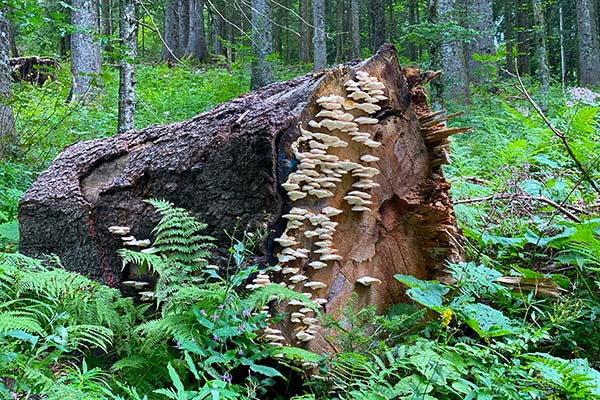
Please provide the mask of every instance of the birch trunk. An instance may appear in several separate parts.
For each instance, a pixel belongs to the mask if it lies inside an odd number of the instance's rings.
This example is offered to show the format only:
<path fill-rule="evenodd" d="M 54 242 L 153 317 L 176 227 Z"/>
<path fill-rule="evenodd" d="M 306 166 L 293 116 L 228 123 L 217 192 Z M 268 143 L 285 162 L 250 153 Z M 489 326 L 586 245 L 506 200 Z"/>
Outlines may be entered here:
<path fill-rule="evenodd" d="M 124 53 L 119 62 L 120 73 L 119 94 L 118 125 L 118 132 L 125 132 L 134 128 L 134 118 L 136 102 L 135 95 L 135 76 L 134 78 L 135 67 L 134 63 L 137 55 L 137 23 L 136 12 L 137 0 L 120 0 L 119 36 Z"/>

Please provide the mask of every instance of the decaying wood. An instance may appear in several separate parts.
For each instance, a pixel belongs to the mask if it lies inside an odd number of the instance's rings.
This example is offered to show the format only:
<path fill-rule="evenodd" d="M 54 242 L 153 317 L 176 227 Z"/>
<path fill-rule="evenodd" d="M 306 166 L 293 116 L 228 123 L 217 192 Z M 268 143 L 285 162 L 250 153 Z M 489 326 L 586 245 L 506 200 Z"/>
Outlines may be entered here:
<path fill-rule="evenodd" d="M 265 226 L 271 233 L 263 245 L 264 260 L 280 266 L 278 274 L 260 274 L 250 286 L 276 281 L 309 295 L 327 313 L 335 315 L 356 295 L 358 305 L 376 304 L 380 311 L 404 299 L 403 288 L 392 276 L 397 273 L 411 274 L 420 278 L 446 278 L 445 263 L 459 259 L 460 240 L 449 196 L 450 185 L 443 177 L 441 166 L 448 161 L 448 135 L 465 131 L 444 127 L 442 113 L 431 116 L 422 84 L 427 74 L 405 76 L 399 66 L 395 49 L 385 45 L 375 56 L 358 64 L 350 64 L 269 86 L 243 96 L 185 122 L 122 133 L 110 138 L 78 143 L 67 148 L 25 194 L 20 205 L 21 250 L 29 255 L 58 254 L 68 268 L 123 288 L 122 282 L 133 285 L 140 280 L 121 271 L 117 252 L 122 240 L 108 229 L 112 226 L 127 226 L 134 237 L 147 238 L 158 217 L 143 200 L 152 197 L 165 199 L 190 210 L 209 225 L 208 233 L 218 238 L 223 247 L 230 244 L 223 232 L 238 223 L 249 227 Z M 272 306 L 295 313 L 278 327 L 287 342 L 306 342 L 310 349 L 321 352 L 337 350 L 317 322 L 300 304 L 281 304 Z M 372 82 L 372 87 L 361 94 L 353 95 L 359 82 Z M 440 115 L 439 124 L 429 123 Z"/>
<path fill-rule="evenodd" d="M 47 81 L 51 79 L 55 79 L 57 70 L 59 66 L 58 62 L 54 59 L 32 56 L 28 57 L 22 57 L 12 58 L 8 61 L 11 69 L 11 78 L 15 81 L 19 82 L 22 81 L 41 86 Z"/>

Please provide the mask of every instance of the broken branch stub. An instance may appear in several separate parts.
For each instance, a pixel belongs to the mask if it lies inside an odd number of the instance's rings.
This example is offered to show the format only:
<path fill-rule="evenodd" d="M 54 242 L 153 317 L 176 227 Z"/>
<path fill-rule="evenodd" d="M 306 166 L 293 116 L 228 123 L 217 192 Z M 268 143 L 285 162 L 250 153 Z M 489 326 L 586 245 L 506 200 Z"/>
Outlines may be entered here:
<path fill-rule="evenodd" d="M 208 233 L 217 237 L 226 249 L 229 242 L 221 230 L 234 226 L 239 217 L 245 226 L 265 226 L 273 232 L 261 248 L 269 263 L 279 265 L 279 272 L 261 275 L 248 284 L 250 290 L 274 281 L 300 292 L 324 312 L 336 315 L 352 296 L 357 296 L 359 306 L 375 303 L 380 311 L 404 299 L 402 285 L 393 279 L 394 274 L 411 274 L 420 278 L 445 278 L 444 263 L 458 258 L 459 240 L 446 182 L 440 167 L 447 159 L 447 135 L 455 132 L 432 122 L 420 81 L 410 78 L 410 87 L 399 65 L 394 47 L 387 45 L 368 60 L 274 84 L 220 106 L 189 121 L 120 134 L 111 138 L 79 143 L 66 149 L 25 195 L 20 206 L 22 236 L 21 249 L 29 255 L 59 254 L 67 267 L 103 281 L 140 281 L 121 271 L 116 252 L 123 242 L 119 236 L 108 232 L 126 226 L 133 237 L 148 237 L 157 220 L 143 199 L 152 197 L 163 198 L 189 210 L 209 225 Z M 274 343 L 300 343 L 317 352 L 336 351 L 305 302 L 274 305 L 275 310 L 286 310 L 292 316 L 264 333 L 265 340 Z"/>

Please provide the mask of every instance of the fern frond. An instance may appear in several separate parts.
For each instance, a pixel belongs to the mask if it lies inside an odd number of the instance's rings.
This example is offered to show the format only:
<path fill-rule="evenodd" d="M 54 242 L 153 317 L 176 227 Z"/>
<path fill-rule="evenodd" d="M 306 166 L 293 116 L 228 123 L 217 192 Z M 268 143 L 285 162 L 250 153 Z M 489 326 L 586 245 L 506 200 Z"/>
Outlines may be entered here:
<path fill-rule="evenodd" d="M 32 334 L 43 334 L 44 330 L 37 320 L 33 317 L 31 313 L 16 310 L 14 311 L 6 311 L 0 313 L 0 333 L 4 333 L 15 330 L 20 330 Z"/>
<path fill-rule="evenodd" d="M 105 352 L 108 352 L 108 348 L 111 346 L 113 338 L 113 331 L 105 327 L 97 325 L 74 325 L 66 327 L 70 345 L 75 348 L 83 346 L 84 347 L 96 347 L 101 349 Z"/>

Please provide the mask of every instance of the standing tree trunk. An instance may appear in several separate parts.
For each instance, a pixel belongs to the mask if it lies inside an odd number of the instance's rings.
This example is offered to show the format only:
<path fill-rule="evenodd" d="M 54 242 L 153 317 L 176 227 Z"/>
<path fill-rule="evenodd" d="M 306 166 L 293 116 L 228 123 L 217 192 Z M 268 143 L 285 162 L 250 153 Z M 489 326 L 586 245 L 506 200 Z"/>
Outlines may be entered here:
<path fill-rule="evenodd" d="M 177 0 L 168 0 L 165 5 L 164 16 L 164 24 L 163 47 L 161 57 L 161 61 L 170 62 L 178 62 L 177 52 L 178 44 L 178 31 L 177 24 L 178 26 L 177 11 Z"/>
<path fill-rule="evenodd" d="M 189 14 L 189 37 L 186 54 L 192 56 L 198 61 L 202 62 L 207 60 L 208 54 L 206 43 L 204 21 L 204 0 L 189 0 L 190 9 Z"/>
<path fill-rule="evenodd" d="M 325 4 L 324 0 L 313 0 L 313 16 L 314 34 L 313 38 L 314 58 L 314 70 L 319 71 L 327 67 L 326 29 L 325 24 Z"/>
<path fill-rule="evenodd" d="M 310 0 L 300 0 L 299 8 L 300 22 L 300 33 L 299 54 L 299 58 L 302 63 L 309 63 L 311 59 L 310 54 L 311 45 L 312 41 L 311 38 L 312 20 L 310 11 L 311 9 Z"/>
<path fill-rule="evenodd" d="M 119 62 L 120 73 L 119 96 L 118 125 L 118 132 L 123 132 L 134 129 L 134 116 L 136 103 L 135 94 L 134 62 L 137 55 L 137 22 L 136 13 L 137 0 L 120 0 L 119 36 L 124 53 Z"/>
<path fill-rule="evenodd" d="M 576 0 L 577 20 L 578 53 L 579 59 L 579 80 L 582 86 L 594 87 L 600 83 L 600 58 L 598 36 L 597 19 L 593 0 Z"/>
<path fill-rule="evenodd" d="M 100 25 L 100 31 L 103 37 L 106 39 L 113 35 L 114 31 L 113 24 L 113 20 L 112 16 L 113 12 L 112 8 L 113 6 L 113 0 L 100 0 L 99 4 L 101 12 Z M 113 51 L 109 41 L 105 39 L 105 43 L 104 51 Z"/>
<path fill-rule="evenodd" d="M 542 96 L 542 101 L 541 106 L 543 110 L 547 110 L 547 97 L 549 89 L 549 71 L 547 63 L 546 34 L 544 15 L 542 8 L 541 0 L 532 0 L 533 15 L 534 17 L 536 43 L 538 56 L 538 71 L 540 86 L 540 93 Z"/>
<path fill-rule="evenodd" d="M 254 57 L 252 61 L 251 89 L 256 89 L 271 83 L 274 81 L 272 65 L 267 59 L 272 53 L 272 34 L 271 30 L 272 26 L 270 12 L 269 0 L 252 0 L 252 45 Z"/>
<path fill-rule="evenodd" d="M 16 45 L 15 34 L 15 26 L 13 22 L 9 20 L 8 21 L 8 28 L 9 48 L 10 56 L 14 58 L 20 57 L 19 56 L 19 54 L 18 49 Z"/>
<path fill-rule="evenodd" d="M 98 34 L 97 21 L 97 8 L 94 0 L 72 0 L 72 23 L 76 31 L 72 32 L 71 46 L 71 66 L 72 82 L 71 91 L 69 95 L 69 100 L 77 100 L 84 99 L 93 93 L 99 86 L 99 75 L 101 71 L 101 66 L 100 45 L 93 37 Z"/>
<path fill-rule="evenodd" d="M 503 11 L 504 13 L 503 19 L 504 29 L 504 35 L 506 50 L 506 69 L 511 72 L 515 72 L 514 65 L 514 59 L 513 54 L 514 50 L 513 25 L 513 4 L 510 0 L 504 3 Z"/>
<path fill-rule="evenodd" d="M 177 49 L 176 54 L 178 58 L 182 58 L 185 54 L 189 38 L 190 21 L 189 8 L 190 7 L 189 2 L 191 0 L 177 0 L 177 45 Z"/>
<path fill-rule="evenodd" d="M 351 33 L 352 48 L 351 58 L 360 58 L 361 54 L 360 31 L 360 19 L 359 0 L 351 0 L 351 5 L 350 9 L 351 17 Z"/>
<path fill-rule="evenodd" d="M 9 103 L 11 96 L 11 83 L 9 63 L 9 43 L 8 26 L 9 22 L 6 16 L 6 10 L 0 7 L 0 160 L 5 160 L 11 155 L 16 138 L 15 135 L 15 125 L 13 111 Z"/>
<path fill-rule="evenodd" d="M 410 26 L 415 25 L 419 23 L 419 0 L 408 0 L 407 2 L 408 22 Z M 417 46 L 415 42 L 411 40 L 408 44 L 408 57 L 411 61 L 416 62 L 418 58 L 418 50 Z"/>
<path fill-rule="evenodd" d="M 530 37 L 529 33 L 531 28 L 530 20 L 529 16 L 531 12 L 530 8 L 531 4 L 528 0 L 517 0 L 516 4 L 516 25 L 518 29 L 516 35 L 517 57 L 517 65 L 519 73 L 529 75 L 531 75 L 531 71 L 530 54 L 531 54 Z"/>
<path fill-rule="evenodd" d="M 432 51 L 433 65 L 437 68 L 441 68 L 444 72 L 444 77 L 439 83 L 435 82 L 435 88 L 437 93 L 435 93 L 436 102 L 442 103 L 445 98 L 450 98 L 460 103 L 466 103 L 470 101 L 469 85 L 462 44 L 458 39 L 451 37 L 446 37 L 436 43 Z M 446 24 L 450 22 L 456 22 L 456 4 L 455 0 L 430 0 L 430 20 L 435 23 Z"/>
<path fill-rule="evenodd" d="M 448 161 L 442 154 L 448 145 L 446 137 L 457 129 L 447 129 L 428 109 L 419 74 L 404 76 L 393 47 L 388 46 L 366 61 L 296 78 L 290 81 L 273 84 L 243 96 L 185 122 L 154 127 L 69 146 L 23 195 L 19 210 L 21 237 L 20 250 L 26 255 L 58 254 L 66 267 L 122 288 L 121 282 L 130 278 L 123 268 L 116 251 L 124 245 L 120 237 L 108 231 L 113 224 L 131 227 L 130 234 L 140 239 L 149 238 L 158 216 L 143 200 L 152 197 L 171 201 L 209 224 L 205 233 L 217 237 L 219 247 L 225 254 L 231 243 L 222 230 L 238 225 L 251 230 L 262 225 L 269 234 L 260 247 L 263 264 L 283 266 L 281 272 L 269 273 L 272 282 L 285 284 L 321 305 L 324 313 L 336 316 L 353 297 L 360 308 L 374 303 L 380 312 L 405 299 L 403 286 L 393 278 L 394 273 L 411 274 L 422 279 L 441 279 L 448 261 L 456 262 L 458 233 L 449 195 L 450 184 L 444 179 L 441 164 Z M 296 333 L 305 326 L 286 317 L 280 327 L 287 342 L 305 344 L 312 352 L 338 351 L 325 339 L 331 332 L 315 324 L 310 338 Z M 316 115 L 334 104 L 346 104 L 345 122 Z M 357 99 L 344 83 L 349 82 L 362 90 L 381 90 L 385 95 L 373 93 L 372 104 Z M 356 137 L 348 129 L 354 126 L 364 133 Z M 306 184 L 294 192 L 292 181 Z M 288 237 L 294 244 L 286 244 L 287 252 L 280 246 Z M 273 307 L 290 310 L 292 305 L 280 304 Z M 282 257 L 290 251 L 299 257 Z"/>
<path fill-rule="evenodd" d="M 369 40 L 371 50 L 374 51 L 382 44 L 385 42 L 385 4 L 384 0 L 371 0 L 370 5 L 371 9 L 369 14 L 371 18 L 370 21 L 371 22 Z"/>
<path fill-rule="evenodd" d="M 486 71 L 484 63 L 475 60 L 475 55 L 486 56 L 491 56 L 495 54 L 493 33 L 494 35 L 494 26 L 492 4 L 492 0 L 465 0 L 467 12 L 467 27 L 478 32 L 476 38 L 470 42 L 465 43 L 465 58 L 469 80 L 472 82 L 483 83 L 489 80 L 490 71 Z"/>

